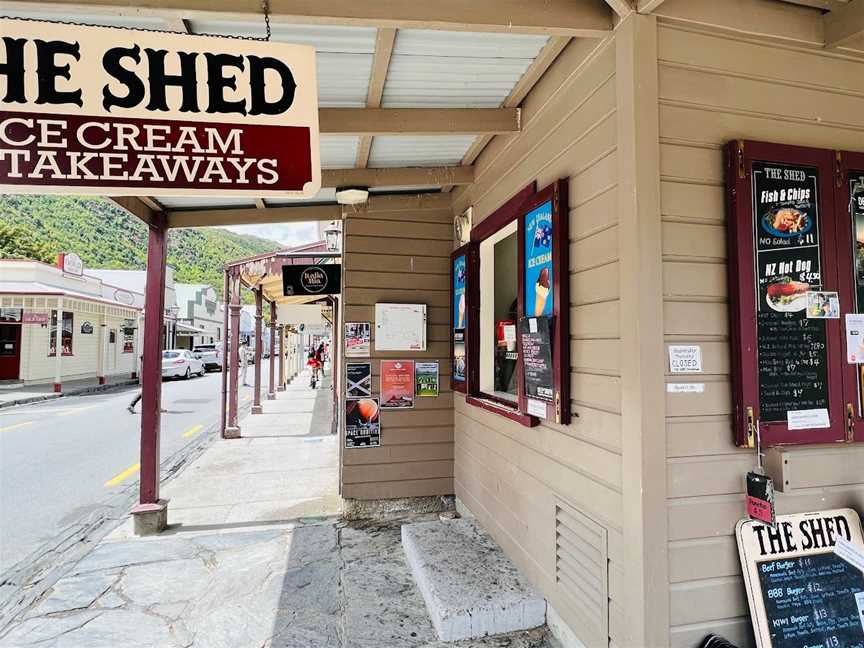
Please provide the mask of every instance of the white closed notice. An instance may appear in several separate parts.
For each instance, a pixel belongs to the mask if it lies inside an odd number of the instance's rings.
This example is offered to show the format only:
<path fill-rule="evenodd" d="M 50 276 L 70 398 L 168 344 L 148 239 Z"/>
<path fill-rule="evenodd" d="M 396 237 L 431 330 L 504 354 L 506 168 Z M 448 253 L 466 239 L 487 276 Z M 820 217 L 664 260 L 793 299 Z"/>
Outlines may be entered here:
<path fill-rule="evenodd" d="M 676 374 L 683 373 L 702 373 L 702 362 L 701 347 L 697 345 L 670 345 L 668 348 L 670 373 Z"/>

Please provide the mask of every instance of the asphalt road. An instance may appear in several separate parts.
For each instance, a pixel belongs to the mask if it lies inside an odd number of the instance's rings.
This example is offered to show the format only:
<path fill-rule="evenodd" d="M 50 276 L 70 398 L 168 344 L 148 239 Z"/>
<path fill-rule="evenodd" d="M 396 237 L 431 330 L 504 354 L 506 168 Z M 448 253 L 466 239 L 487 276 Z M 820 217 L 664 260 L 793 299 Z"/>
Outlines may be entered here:
<path fill-rule="evenodd" d="M 0 410 L 0 574 L 55 537 L 64 527 L 85 515 L 118 491 L 138 482 L 140 423 L 140 403 L 133 416 L 126 408 L 138 389 L 131 388 L 120 391 L 65 398 Z M 211 373 L 199 378 L 163 382 L 161 444 L 162 462 L 219 423 L 221 373 Z M 241 389 L 241 413 L 250 407 L 252 388 Z M 266 360 L 262 367 L 263 384 L 267 384 L 268 366 Z M 249 366 L 248 380 L 252 380 L 254 367 Z"/>

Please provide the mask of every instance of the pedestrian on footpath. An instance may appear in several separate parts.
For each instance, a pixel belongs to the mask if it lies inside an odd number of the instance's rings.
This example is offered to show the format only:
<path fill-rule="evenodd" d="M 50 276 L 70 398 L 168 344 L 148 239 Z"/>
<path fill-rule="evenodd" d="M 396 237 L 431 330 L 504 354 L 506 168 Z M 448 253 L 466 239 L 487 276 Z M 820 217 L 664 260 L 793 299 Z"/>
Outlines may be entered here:
<path fill-rule="evenodd" d="M 247 382 L 248 354 L 248 343 L 245 339 L 240 345 L 238 351 L 238 355 L 241 372 L 241 382 L 243 386 L 249 386 Z"/>
<path fill-rule="evenodd" d="M 142 398 L 143 394 L 143 390 L 139 390 L 136 395 L 130 403 L 127 409 L 131 414 L 135 414 L 135 407 Z M 142 366 L 143 364 L 143 354 L 140 358 Z M 160 412 L 165 413 L 168 411 L 164 409 L 161 409 Z M 140 383 L 140 377 L 139 380 Z"/>

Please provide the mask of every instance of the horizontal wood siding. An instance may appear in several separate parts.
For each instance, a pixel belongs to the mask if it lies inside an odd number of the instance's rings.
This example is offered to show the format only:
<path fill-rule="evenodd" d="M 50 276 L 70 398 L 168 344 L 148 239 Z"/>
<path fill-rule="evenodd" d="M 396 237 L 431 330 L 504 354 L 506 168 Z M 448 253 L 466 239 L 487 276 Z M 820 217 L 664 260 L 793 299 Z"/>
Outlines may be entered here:
<path fill-rule="evenodd" d="M 539 189 L 561 177 L 569 178 L 571 362 L 571 399 L 574 417 L 569 427 L 549 423 L 528 429 L 498 415 L 467 404 L 461 394 L 455 394 L 455 492 L 545 596 L 587 646 L 605 645 L 624 629 L 622 605 L 626 582 L 623 571 L 622 520 L 619 258 L 617 199 L 615 46 L 612 38 L 605 41 L 573 40 L 523 103 L 523 133 L 494 139 L 476 162 L 476 184 L 456 191 L 454 214 L 473 204 L 475 225 L 528 183 L 535 180 Z M 603 623 L 582 600 L 573 599 L 568 592 L 597 591 L 587 574 L 575 589 L 556 582 L 556 502 L 563 502 L 602 527 L 608 536 L 608 605 L 602 604 Z"/>
<path fill-rule="evenodd" d="M 441 389 L 439 397 L 416 399 L 414 409 L 381 412 L 381 448 L 343 449 L 341 472 L 343 498 L 372 499 L 453 494 L 453 395 L 449 387 L 449 255 L 452 248 L 452 219 L 448 200 L 418 198 L 414 200 L 407 198 L 373 199 L 367 208 L 359 208 L 347 214 L 344 226 L 344 284 L 343 289 L 344 321 L 372 321 L 374 338 L 374 305 L 379 302 L 426 303 L 428 308 L 427 351 L 420 353 L 398 352 L 377 352 L 372 348 L 373 394 L 380 394 L 380 359 L 438 360 Z M 366 359 L 343 359 L 360 362 Z"/>
<path fill-rule="evenodd" d="M 664 324 L 667 343 L 693 343 L 702 346 L 704 375 L 666 377 L 667 382 L 705 382 L 704 394 L 667 394 L 667 465 L 671 646 L 696 647 L 708 632 L 718 632 L 740 647 L 754 645 L 733 532 L 736 521 L 744 515 L 743 476 L 754 465 L 753 451 L 737 449 L 732 441 L 728 306 L 730 287 L 727 282 L 722 144 L 732 139 L 754 139 L 824 147 L 864 148 L 864 59 L 826 52 L 794 39 L 770 44 L 737 31 L 718 31 L 695 23 L 713 21 L 711 3 L 669 0 L 660 8 L 659 47 L 660 124 L 664 275 Z M 859 472 L 861 483 L 802 490 L 777 496 L 778 513 L 787 513 L 843 506 L 864 510 L 864 472 Z M 809 21 L 819 21 L 816 12 L 794 8 L 776 14 L 787 34 L 807 34 Z M 736 1 L 740 15 L 723 18 L 745 27 L 766 17 L 745 13 L 756 3 Z"/>

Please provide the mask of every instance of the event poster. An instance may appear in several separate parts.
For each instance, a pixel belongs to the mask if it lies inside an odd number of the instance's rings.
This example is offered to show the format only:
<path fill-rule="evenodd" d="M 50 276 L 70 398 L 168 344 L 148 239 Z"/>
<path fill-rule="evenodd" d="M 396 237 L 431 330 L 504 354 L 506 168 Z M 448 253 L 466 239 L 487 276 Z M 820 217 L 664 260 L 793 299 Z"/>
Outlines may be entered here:
<path fill-rule="evenodd" d="M 437 362 L 417 362 L 415 366 L 415 387 L 416 397 L 437 397 L 439 394 L 439 363 Z"/>
<path fill-rule="evenodd" d="M 347 322 L 345 325 L 345 353 L 346 357 L 361 358 L 370 356 L 371 340 L 371 322 Z"/>
<path fill-rule="evenodd" d="M 415 364 L 413 360 L 382 360 L 380 367 L 381 371 L 380 380 L 380 396 L 382 409 L 405 409 L 414 407 L 415 389 Z"/>
<path fill-rule="evenodd" d="M 346 363 L 346 398 L 353 399 L 371 397 L 372 393 L 371 363 L 349 363 Z"/>
<path fill-rule="evenodd" d="M 553 233 L 552 228 L 552 201 L 547 201 L 525 215 L 525 289 L 524 314 L 528 317 L 552 316 L 554 298 L 552 294 L 554 284 L 552 256 Z"/>
<path fill-rule="evenodd" d="M 377 398 L 367 398 L 356 400 L 346 400 L 346 429 L 345 448 L 377 447 L 381 446 L 380 437 L 379 402 Z"/>

